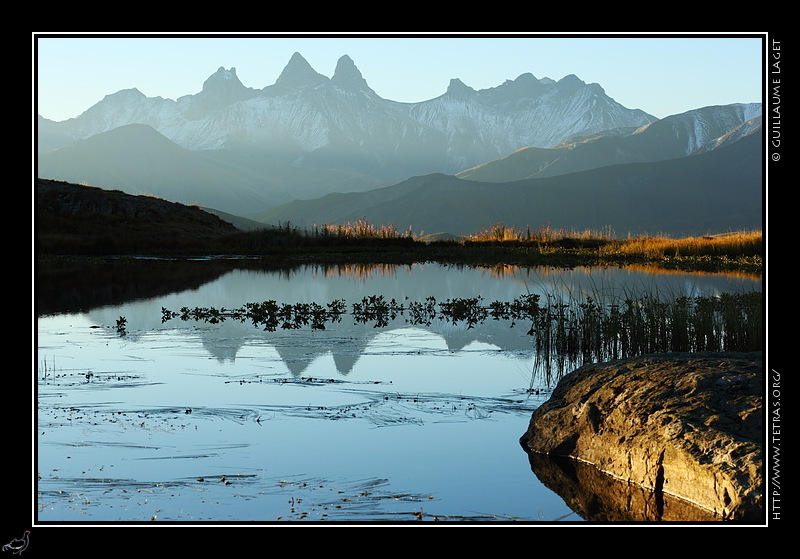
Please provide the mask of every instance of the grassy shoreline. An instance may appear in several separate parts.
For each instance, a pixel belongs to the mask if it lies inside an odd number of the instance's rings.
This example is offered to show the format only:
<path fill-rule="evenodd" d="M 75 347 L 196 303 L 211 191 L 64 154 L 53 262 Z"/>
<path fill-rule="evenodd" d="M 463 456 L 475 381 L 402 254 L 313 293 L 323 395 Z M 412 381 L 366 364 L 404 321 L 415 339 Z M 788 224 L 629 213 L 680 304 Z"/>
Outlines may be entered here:
<path fill-rule="evenodd" d="M 461 238 L 444 238 L 440 235 L 418 236 L 409 229 L 402 231 L 390 225 L 375 225 L 365 219 L 343 224 L 326 224 L 303 229 L 287 224 L 244 231 L 199 208 L 157 199 L 62 182 L 39 179 L 37 183 L 34 247 L 37 262 L 115 256 L 251 258 L 272 261 L 334 263 L 409 263 L 425 261 L 472 265 L 558 266 L 563 267 L 605 265 L 648 265 L 683 271 L 738 271 L 760 275 L 763 267 L 763 239 L 760 230 L 674 239 L 662 235 L 618 238 L 609 230 L 593 231 L 567 231 L 546 226 L 535 230 L 499 224 Z"/>
<path fill-rule="evenodd" d="M 142 256 L 180 258 L 203 257 L 264 259 L 271 261 L 333 263 L 373 263 L 406 264 L 425 261 L 471 265 L 487 265 L 554 266 L 559 267 L 644 265 L 667 270 L 685 271 L 763 273 L 762 236 L 760 232 L 745 232 L 736 234 L 672 239 L 664 237 L 646 237 L 604 241 L 584 240 L 568 237 L 545 241 L 483 241 L 471 240 L 423 241 L 411 238 L 325 238 L 267 230 L 254 232 L 237 232 L 193 242 L 184 240 L 149 242 L 129 237 L 97 237 L 68 242 L 62 237 L 55 246 L 37 246 L 37 256 L 51 260 L 115 256 Z"/>

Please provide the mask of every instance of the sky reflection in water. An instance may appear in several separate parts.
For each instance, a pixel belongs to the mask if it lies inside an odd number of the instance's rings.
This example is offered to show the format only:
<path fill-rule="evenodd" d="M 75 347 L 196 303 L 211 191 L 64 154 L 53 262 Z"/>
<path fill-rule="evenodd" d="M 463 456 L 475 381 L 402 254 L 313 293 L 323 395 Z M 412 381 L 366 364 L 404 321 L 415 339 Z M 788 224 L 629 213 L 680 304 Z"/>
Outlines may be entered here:
<path fill-rule="evenodd" d="M 234 271 L 198 289 L 81 313 L 38 319 L 38 519 L 42 521 L 96 520 L 116 522 L 147 520 L 259 521 L 411 521 L 419 517 L 461 520 L 579 520 L 558 497 L 539 483 L 518 443 L 533 410 L 547 397 L 548 383 L 532 377 L 533 353 L 526 326 L 490 321 L 473 329 L 437 321 L 427 328 L 406 324 L 401 318 L 383 329 L 353 322 L 348 316 L 323 331 L 301 330 L 268 332 L 233 320 L 217 324 L 161 320 L 161 307 L 206 306 L 233 308 L 270 299 L 285 303 L 345 301 L 350 305 L 369 295 L 415 300 L 481 296 L 487 301 L 508 301 L 527 293 L 599 293 L 640 287 L 665 293 L 700 294 L 760 289 L 760 282 L 723 276 L 653 275 L 615 270 L 528 272 L 417 265 L 410 267 L 332 272 L 310 267 L 290 274 Z M 119 336 L 113 326 L 121 315 L 127 319 L 127 335 Z"/>

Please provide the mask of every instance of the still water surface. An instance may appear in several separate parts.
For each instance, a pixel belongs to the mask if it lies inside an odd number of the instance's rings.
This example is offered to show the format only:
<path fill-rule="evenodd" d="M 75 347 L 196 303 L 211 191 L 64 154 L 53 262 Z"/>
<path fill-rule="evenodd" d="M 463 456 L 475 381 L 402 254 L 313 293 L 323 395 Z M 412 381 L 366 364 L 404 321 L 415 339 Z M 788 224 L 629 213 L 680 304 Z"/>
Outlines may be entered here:
<path fill-rule="evenodd" d="M 37 521 L 42 522 L 137 522 L 141 521 L 266 522 L 403 522 L 420 520 L 508 522 L 523 521 L 549 522 L 582 521 L 561 498 L 539 482 L 518 442 L 534 409 L 547 399 L 554 382 L 535 373 L 533 347 L 525 326 L 493 321 L 474 327 L 437 321 L 427 327 L 408 324 L 402 317 L 385 327 L 354 323 L 348 316 L 320 331 L 308 328 L 270 332 L 236 320 L 213 324 L 175 319 L 162 323 L 162 309 L 202 306 L 233 308 L 270 299 L 282 303 L 346 301 L 348 306 L 372 294 L 399 301 L 481 296 L 486 301 L 509 301 L 528 293 L 630 293 L 642 290 L 680 296 L 761 290 L 761 279 L 717 275 L 661 274 L 607 268 L 568 270 L 503 268 L 487 269 L 420 264 L 400 267 L 305 267 L 288 272 L 233 270 L 195 287 L 113 305 L 44 314 L 37 319 Z M 118 318 L 126 318 L 125 336 L 116 332 Z"/>

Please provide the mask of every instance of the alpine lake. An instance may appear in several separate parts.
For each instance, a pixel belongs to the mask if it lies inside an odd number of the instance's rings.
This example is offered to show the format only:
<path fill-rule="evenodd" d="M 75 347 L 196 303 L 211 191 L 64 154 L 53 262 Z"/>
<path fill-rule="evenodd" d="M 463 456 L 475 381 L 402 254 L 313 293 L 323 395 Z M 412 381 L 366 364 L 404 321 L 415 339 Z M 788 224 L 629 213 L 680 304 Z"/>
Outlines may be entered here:
<path fill-rule="evenodd" d="M 196 523 L 225 524 L 458 522 L 463 523 L 583 523 L 582 516 L 539 480 L 519 442 L 534 409 L 548 398 L 559 377 L 593 357 L 542 352 L 530 332 L 532 321 L 513 313 L 514 303 L 599 300 L 601 307 L 638 296 L 700 297 L 761 292 L 762 277 L 743 274 L 667 272 L 624 267 L 548 268 L 457 266 L 434 263 L 402 265 L 304 265 L 273 269 L 242 261 L 108 260 L 98 268 L 37 279 L 35 417 L 36 521 L 40 523 Z M 469 301 L 482 313 L 474 319 L 441 311 L 454 301 Z M 253 312 L 272 308 L 271 323 Z"/>

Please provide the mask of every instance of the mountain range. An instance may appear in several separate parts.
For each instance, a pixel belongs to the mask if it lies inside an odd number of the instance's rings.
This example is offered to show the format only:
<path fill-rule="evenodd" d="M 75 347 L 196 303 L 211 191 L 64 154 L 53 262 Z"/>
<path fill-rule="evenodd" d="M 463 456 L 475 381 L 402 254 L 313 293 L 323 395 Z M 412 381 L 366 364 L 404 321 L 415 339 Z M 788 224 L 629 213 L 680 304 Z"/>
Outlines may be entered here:
<path fill-rule="evenodd" d="M 274 84 L 257 90 L 243 85 L 232 69 L 220 68 L 205 81 L 200 92 L 173 100 L 147 97 L 134 88 L 111 94 L 77 117 L 60 122 L 37 118 L 37 176 L 159 196 L 269 223 L 287 222 L 308 225 L 364 219 L 419 231 L 465 234 L 499 221 L 509 224 L 574 228 L 612 227 L 619 232 L 657 231 L 682 234 L 722 229 L 761 227 L 761 103 L 705 107 L 660 119 L 613 101 L 598 84 L 587 84 L 572 74 L 557 81 L 526 74 L 487 90 L 474 90 L 455 78 L 440 97 L 417 103 L 401 103 L 381 98 L 371 89 L 349 56 L 342 56 L 331 79 L 319 74 L 296 52 Z"/>
<path fill-rule="evenodd" d="M 733 143 L 744 136 L 760 131 L 762 125 L 761 104 L 735 104 L 731 105 L 706 107 L 667 117 L 632 130 L 614 130 L 576 138 L 570 138 L 551 148 L 525 147 L 501 159 L 488 162 L 456 174 L 459 178 L 490 182 L 505 182 L 515 180 L 556 176 L 616 164 L 666 160 L 703 153 Z"/>

